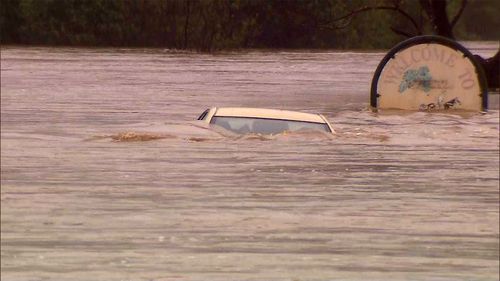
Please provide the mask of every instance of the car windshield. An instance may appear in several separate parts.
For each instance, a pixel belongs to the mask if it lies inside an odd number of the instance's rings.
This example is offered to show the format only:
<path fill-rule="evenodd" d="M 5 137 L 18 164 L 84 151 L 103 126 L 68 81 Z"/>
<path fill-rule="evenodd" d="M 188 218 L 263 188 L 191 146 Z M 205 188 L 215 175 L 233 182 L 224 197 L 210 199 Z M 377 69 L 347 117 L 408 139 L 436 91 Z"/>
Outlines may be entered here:
<path fill-rule="evenodd" d="M 228 130 L 242 134 L 250 133 L 271 134 L 277 134 L 286 131 L 311 130 L 317 130 L 327 132 L 331 132 L 327 124 L 301 121 L 297 121 L 274 119 L 257 118 L 239 117 L 232 117 L 214 116 L 210 123 L 218 125 Z"/>

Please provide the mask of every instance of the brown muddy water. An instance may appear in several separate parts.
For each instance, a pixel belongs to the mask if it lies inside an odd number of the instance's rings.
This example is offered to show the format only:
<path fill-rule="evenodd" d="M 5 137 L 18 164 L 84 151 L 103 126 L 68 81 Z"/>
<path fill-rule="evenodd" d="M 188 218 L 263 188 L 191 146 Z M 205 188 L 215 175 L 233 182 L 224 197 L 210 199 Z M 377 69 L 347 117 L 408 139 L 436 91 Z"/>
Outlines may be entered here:
<path fill-rule="evenodd" d="M 37 48 L 2 47 L 1 64 L 1 280 L 499 280 L 499 122 L 498 95 L 491 97 L 489 113 L 373 113 L 367 109 L 370 79 L 384 52 L 286 51 L 240 52 L 209 55 L 158 50 Z M 276 108 L 324 113 L 338 132 L 332 138 L 314 134 L 294 134 L 266 137 L 224 135 L 192 120 L 209 106 L 243 106 Z M 499 43 L 470 44 L 475 53 L 492 54 Z"/>

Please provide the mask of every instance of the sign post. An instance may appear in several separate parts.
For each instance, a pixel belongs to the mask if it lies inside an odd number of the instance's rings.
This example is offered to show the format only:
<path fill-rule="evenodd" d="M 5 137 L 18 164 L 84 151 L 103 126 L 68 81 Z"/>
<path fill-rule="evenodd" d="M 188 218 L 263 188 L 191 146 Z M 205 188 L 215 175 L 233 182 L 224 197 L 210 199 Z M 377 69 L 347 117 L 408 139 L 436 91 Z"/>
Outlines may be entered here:
<path fill-rule="evenodd" d="M 487 111 L 487 85 L 485 76 L 481 66 L 467 49 L 456 42 L 443 37 L 435 36 L 418 36 L 402 42 L 390 50 L 379 64 L 372 79 L 370 105 L 376 109 L 394 109 L 429 111 L 454 110 Z"/>

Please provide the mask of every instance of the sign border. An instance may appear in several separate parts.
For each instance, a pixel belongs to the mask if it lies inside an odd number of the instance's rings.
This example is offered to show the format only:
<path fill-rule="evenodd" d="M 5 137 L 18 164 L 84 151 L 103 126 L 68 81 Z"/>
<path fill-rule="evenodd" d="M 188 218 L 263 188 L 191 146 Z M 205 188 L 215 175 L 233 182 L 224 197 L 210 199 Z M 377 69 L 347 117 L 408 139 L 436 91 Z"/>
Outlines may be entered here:
<path fill-rule="evenodd" d="M 396 54 L 397 53 L 412 46 L 422 44 L 437 43 L 451 48 L 462 53 L 464 57 L 467 57 L 472 63 L 474 65 L 475 71 L 478 76 L 480 91 L 480 95 L 482 99 L 482 110 L 487 112 L 488 102 L 488 91 L 486 77 L 482 67 L 471 52 L 459 43 L 445 37 L 433 35 L 425 35 L 421 36 L 416 36 L 401 42 L 391 49 L 389 51 L 384 57 L 378 65 L 371 82 L 370 99 L 370 103 L 371 107 L 377 109 L 378 107 L 378 97 L 382 96 L 378 92 L 378 81 L 383 70 L 390 59 L 394 59 Z"/>

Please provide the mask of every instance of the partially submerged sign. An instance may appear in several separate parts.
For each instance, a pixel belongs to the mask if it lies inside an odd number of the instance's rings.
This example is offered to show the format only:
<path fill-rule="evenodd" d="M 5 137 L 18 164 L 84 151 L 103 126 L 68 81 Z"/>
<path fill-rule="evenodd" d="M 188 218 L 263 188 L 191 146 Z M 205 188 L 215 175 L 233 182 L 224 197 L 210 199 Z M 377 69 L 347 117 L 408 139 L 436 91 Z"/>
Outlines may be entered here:
<path fill-rule="evenodd" d="M 371 107 L 385 109 L 422 110 L 428 111 L 439 110 L 450 110 L 459 109 L 464 110 L 483 111 L 487 109 L 487 86 L 485 76 L 481 66 L 476 61 L 473 55 L 465 48 L 456 42 L 442 37 L 434 36 L 418 36 L 405 41 L 390 50 L 380 63 L 373 77 L 371 88 Z"/>

